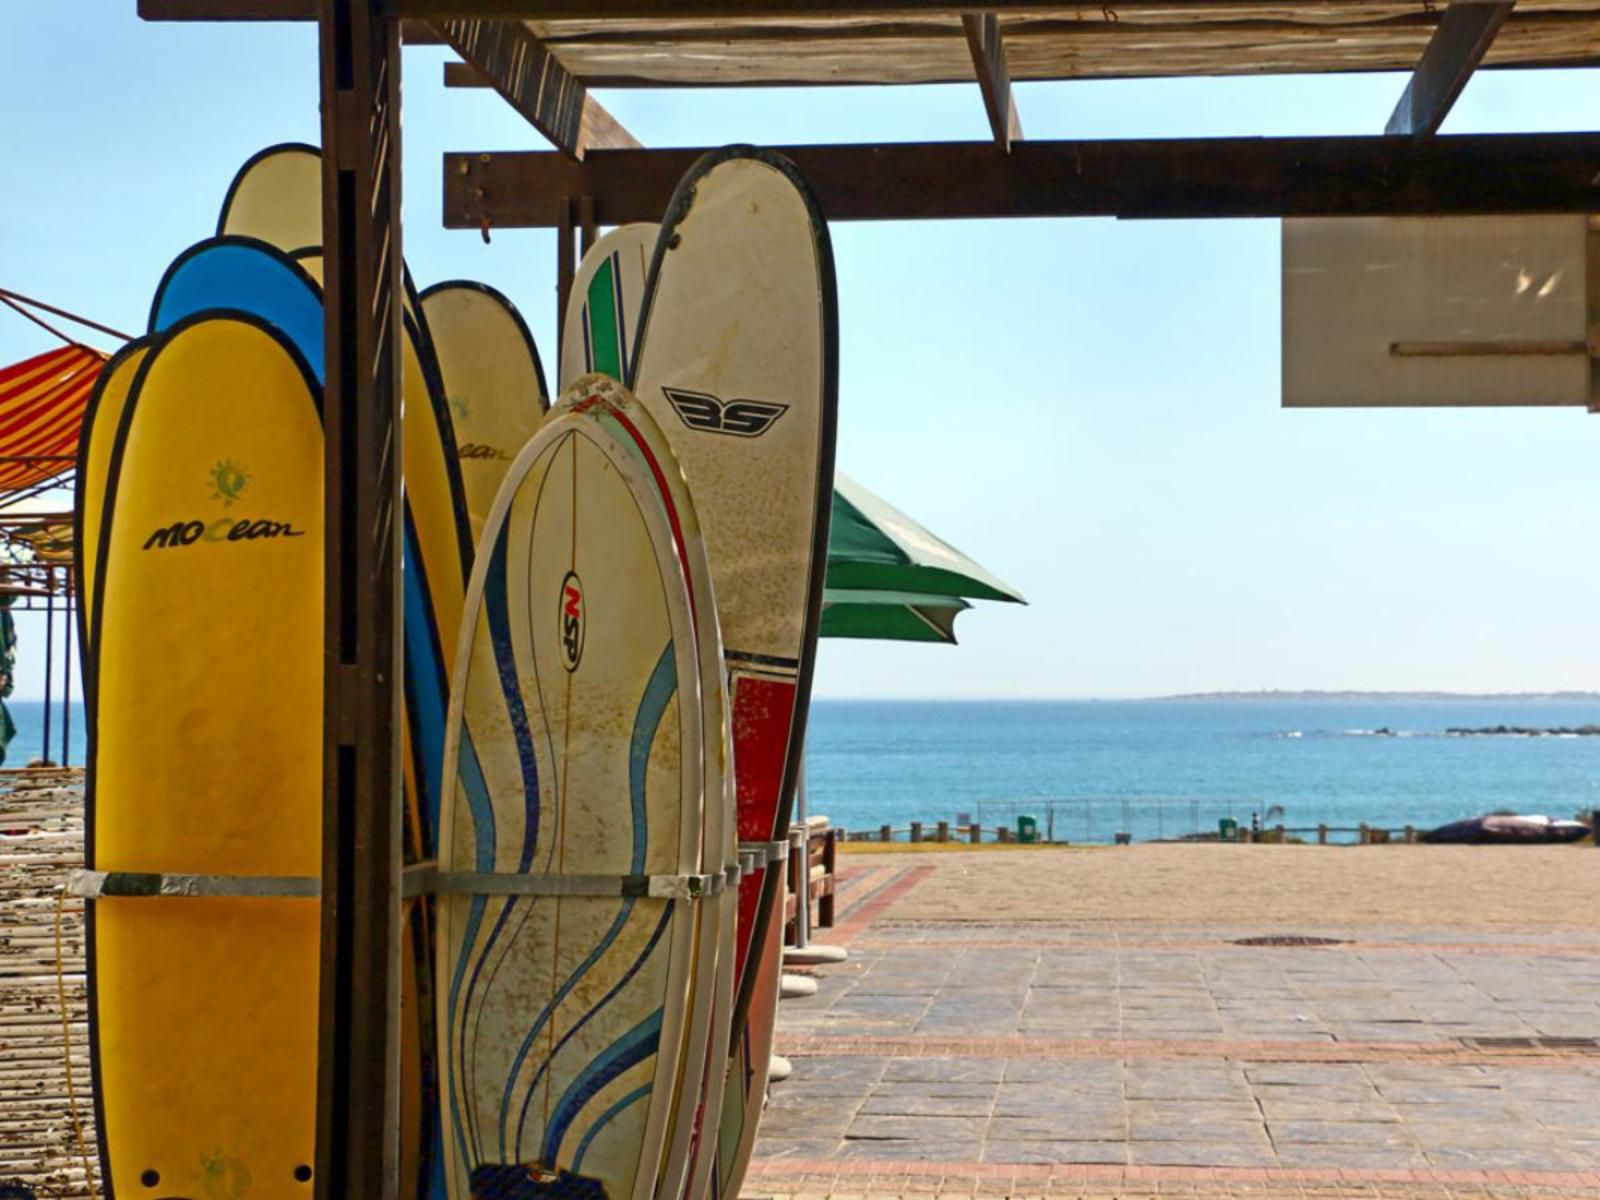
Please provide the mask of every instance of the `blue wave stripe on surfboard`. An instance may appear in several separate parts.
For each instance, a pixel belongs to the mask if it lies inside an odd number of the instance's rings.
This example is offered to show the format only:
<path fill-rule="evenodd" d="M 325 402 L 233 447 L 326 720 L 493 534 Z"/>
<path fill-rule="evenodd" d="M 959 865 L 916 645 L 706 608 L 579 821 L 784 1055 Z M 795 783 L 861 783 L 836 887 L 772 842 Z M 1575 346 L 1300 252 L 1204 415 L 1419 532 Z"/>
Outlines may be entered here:
<path fill-rule="evenodd" d="M 562 1141 L 581 1109 L 610 1082 L 655 1053 L 659 1045 L 664 1010 L 658 1009 L 607 1048 L 568 1088 L 554 1109 L 546 1134 L 542 1161 L 554 1165 Z"/>
<path fill-rule="evenodd" d="M 593 1140 L 611 1120 L 631 1106 L 650 1094 L 652 1090 L 652 1084 L 645 1084 L 626 1094 L 601 1115 L 584 1135 L 574 1156 L 571 1169 L 575 1173 L 581 1171 L 582 1163 Z"/>
<path fill-rule="evenodd" d="M 480 872 L 492 871 L 496 849 L 492 805 L 470 730 L 463 725 L 458 754 L 457 779 L 466 795 L 473 820 L 475 844 L 475 869 Z M 448 1027 L 453 1030 L 458 1027 L 458 1009 L 468 958 L 481 923 L 487 897 L 481 895 L 470 898 L 466 924 L 452 980 L 448 1008 Z M 464 1159 L 468 1158 L 458 1090 L 454 1085 L 454 1072 L 446 1071 L 450 1080 L 451 1106 L 458 1140 Z"/>
<path fill-rule="evenodd" d="M 431 857 L 436 846 L 439 826 L 448 686 L 441 647 L 411 507 L 403 502 L 403 630 L 404 646 L 403 683 L 423 832 L 422 858 Z"/>
<path fill-rule="evenodd" d="M 560 1052 L 571 1039 L 584 1028 L 593 1017 L 604 1009 L 638 972 L 650 958 L 670 923 L 674 910 L 675 901 L 668 901 L 657 925 L 646 945 L 629 969 L 597 1003 L 589 1010 L 556 1042 L 525 1090 L 522 1107 L 519 1113 L 514 1148 L 516 1156 L 520 1158 L 522 1153 L 521 1146 L 531 1101 L 536 1094 L 538 1084 Z M 614 938 L 616 931 L 627 917 L 633 905 L 631 899 L 607 938 Z"/>
<path fill-rule="evenodd" d="M 516 871 L 524 874 L 531 866 L 537 842 L 540 819 L 540 795 L 539 774 L 530 725 L 522 697 L 509 616 L 507 588 L 507 557 L 510 523 L 503 524 L 492 551 L 483 588 L 484 606 L 496 671 L 518 755 L 523 784 L 524 834 Z M 505 928 L 517 898 L 506 899 L 476 959 L 462 1008 L 469 1008 L 491 950 Z M 458 1039 L 461 1068 L 465 1074 L 472 1060 L 464 1020 Z M 474 1124 L 470 1137 L 480 1157 L 482 1152 L 480 1133 Z M 504 1155 L 503 1120 L 500 1139 L 502 1159 Z M 496 869 L 493 863 L 481 870 Z M 491 809 L 488 820 L 495 820 Z"/>
<path fill-rule="evenodd" d="M 676 664 L 673 643 L 668 642 L 652 671 L 638 705 L 630 738 L 629 767 L 629 787 L 633 840 L 630 874 L 643 874 L 648 841 L 647 774 L 650 753 L 665 712 L 677 690 Z M 617 939 L 630 916 L 635 901 L 626 899 L 611 926 L 539 1014 L 520 1045 L 507 1076 L 501 1104 L 501 1157 L 505 1157 L 504 1133 L 515 1086 L 536 1037 L 562 1001 Z M 523 1131 L 535 1085 L 550 1064 L 558 1045 L 547 1056 L 524 1093 L 517 1123 L 516 1152 L 520 1156 Z M 618 988 L 614 988 L 580 1020 L 568 1036 L 613 998 Z M 624 976 L 623 982 L 632 977 L 656 943 L 654 938 Z"/>

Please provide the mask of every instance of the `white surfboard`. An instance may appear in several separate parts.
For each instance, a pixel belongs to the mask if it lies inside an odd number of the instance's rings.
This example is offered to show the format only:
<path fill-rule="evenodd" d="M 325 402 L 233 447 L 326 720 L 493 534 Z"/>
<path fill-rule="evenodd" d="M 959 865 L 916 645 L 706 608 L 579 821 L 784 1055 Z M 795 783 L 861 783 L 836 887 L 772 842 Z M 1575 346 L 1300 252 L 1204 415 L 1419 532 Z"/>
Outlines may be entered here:
<path fill-rule="evenodd" d="M 665 436 L 650 415 L 622 385 L 602 375 L 581 376 L 565 393 L 557 410 L 576 412 L 600 423 L 626 445 L 654 481 L 668 515 L 689 587 L 700 663 L 705 744 L 705 820 L 701 872 L 726 876 L 737 866 L 731 738 L 720 629 L 710 567 L 694 503 Z M 704 1194 L 717 1156 L 716 1144 L 727 1072 L 726 1053 L 731 1031 L 737 889 L 732 888 L 700 907 L 699 953 L 712 955 L 715 966 L 710 1004 L 696 1004 L 685 1038 L 683 1065 L 687 1085 L 681 1089 L 657 1191 L 658 1200 Z M 691 1107 L 687 1097 L 699 1091 L 699 1102 Z"/>
<path fill-rule="evenodd" d="M 697 909 L 718 884 L 701 873 L 703 736 L 697 639 L 675 540 L 655 486 L 626 447 L 595 420 L 567 413 L 551 417 L 513 463 L 489 517 L 469 587 L 447 727 L 438 909 L 438 1035 L 443 1067 L 446 1184 L 451 1198 L 550 1196 L 649 1200 L 656 1185 L 681 1074 L 678 1068 L 695 998 L 710 996 L 706 955 L 696 956 Z"/>

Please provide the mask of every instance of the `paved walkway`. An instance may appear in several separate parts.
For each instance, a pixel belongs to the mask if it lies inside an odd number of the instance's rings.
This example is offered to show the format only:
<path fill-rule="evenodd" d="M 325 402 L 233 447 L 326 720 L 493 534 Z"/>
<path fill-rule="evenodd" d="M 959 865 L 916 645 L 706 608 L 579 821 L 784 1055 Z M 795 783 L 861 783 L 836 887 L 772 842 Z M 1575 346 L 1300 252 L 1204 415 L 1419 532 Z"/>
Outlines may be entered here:
<path fill-rule="evenodd" d="M 1329 921 L 1304 930 L 1177 921 L 1095 922 L 1017 921 L 994 909 L 975 919 L 903 919 L 917 891 L 963 886 L 955 872 L 1010 870 L 1004 855 L 882 856 L 851 862 L 842 879 L 843 919 L 826 940 L 851 947 L 849 963 L 817 969 L 818 995 L 782 1005 L 778 1049 L 795 1063 L 792 1080 L 774 1087 L 747 1193 L 859 1194 L 918 1192 L 1095 1195 L 1477 1196 L 1600 1195 L 1600 934 L 1579 927 L 1485 928 L 1481 921 L 1394 926 Z M 1321 945 L 1237 944 L 1259 937 L 1328 939 Z M 1396 870 L 1430 848 L 1387 849 Z M 1061 887 L 1071 886 L 1072 860 L 1062 855 Z"/>

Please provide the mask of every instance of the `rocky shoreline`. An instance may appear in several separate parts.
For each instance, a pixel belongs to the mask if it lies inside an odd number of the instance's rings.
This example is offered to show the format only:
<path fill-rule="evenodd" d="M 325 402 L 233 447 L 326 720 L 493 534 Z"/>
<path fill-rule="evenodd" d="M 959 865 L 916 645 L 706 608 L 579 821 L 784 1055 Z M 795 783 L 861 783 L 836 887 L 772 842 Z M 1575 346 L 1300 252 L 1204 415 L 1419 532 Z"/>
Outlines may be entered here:
<path fill-rule="evenodd" d="M 1445 731 L 1448 736 L 1568 737 L 1587 737 L 1600 736 L 1600 725 L 1588 724 L 1579 726 L 1539 727 L 1529 727 L 1500 724 L 1494 726 L 1473 728 L 1463 727 L 1451 727 Z"/>

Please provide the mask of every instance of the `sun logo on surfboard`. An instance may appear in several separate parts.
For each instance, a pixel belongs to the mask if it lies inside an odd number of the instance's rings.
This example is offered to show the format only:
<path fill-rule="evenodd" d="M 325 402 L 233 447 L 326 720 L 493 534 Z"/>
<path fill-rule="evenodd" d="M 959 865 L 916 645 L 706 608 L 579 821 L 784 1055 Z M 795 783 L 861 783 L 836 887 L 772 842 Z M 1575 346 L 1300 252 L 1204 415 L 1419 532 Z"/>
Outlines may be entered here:
<path fill-rule="evenodd" d="M 209 472 L 209 478 L 212 490 L 212 498 L 221 501 L 225 507 L 238 500 L 249 483 L 250 477 L 246 470 L 231 459 L 225 459 L 218 462 Z"/>

